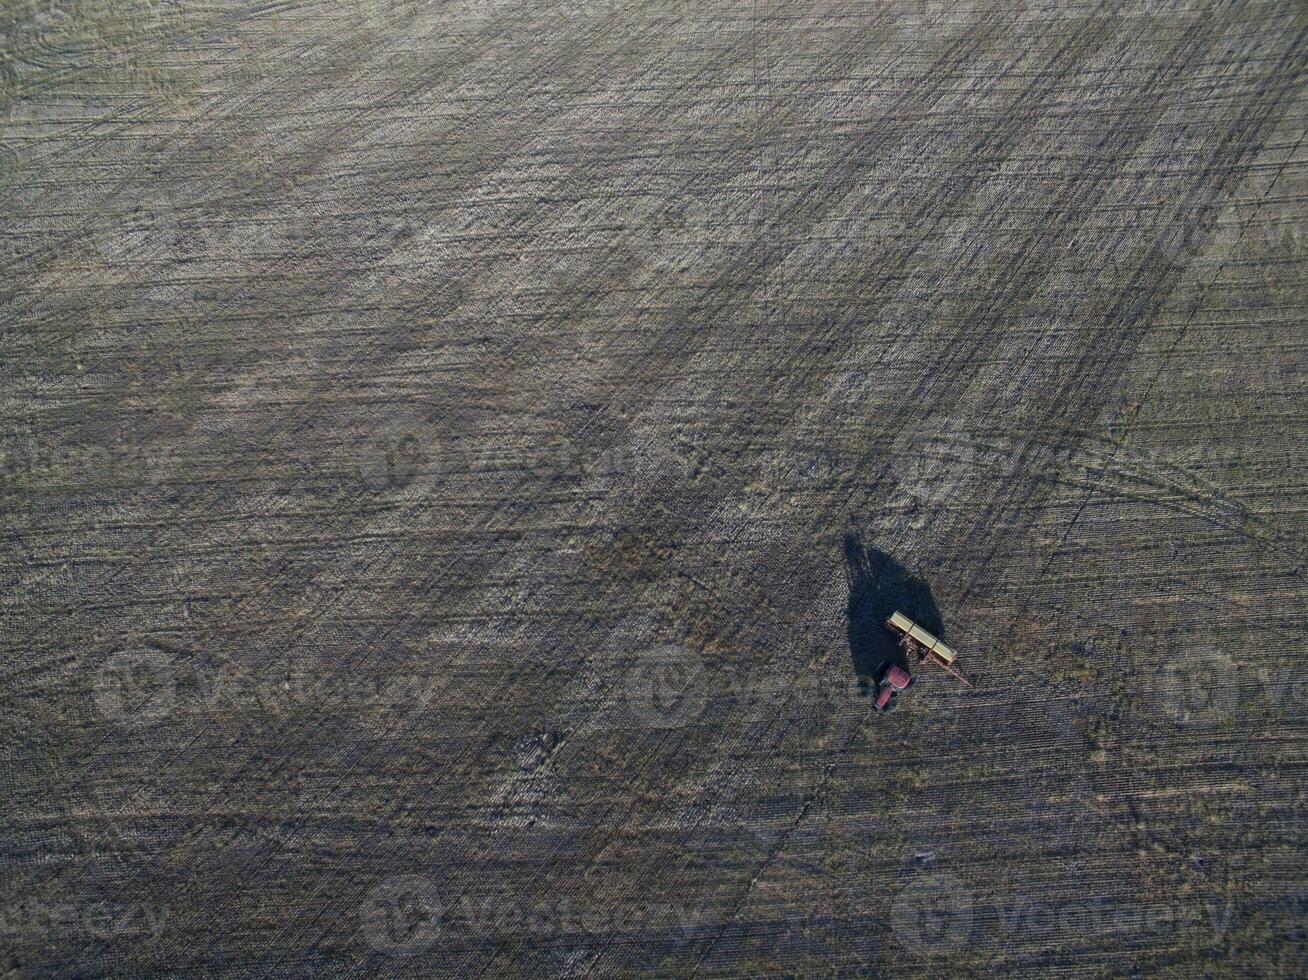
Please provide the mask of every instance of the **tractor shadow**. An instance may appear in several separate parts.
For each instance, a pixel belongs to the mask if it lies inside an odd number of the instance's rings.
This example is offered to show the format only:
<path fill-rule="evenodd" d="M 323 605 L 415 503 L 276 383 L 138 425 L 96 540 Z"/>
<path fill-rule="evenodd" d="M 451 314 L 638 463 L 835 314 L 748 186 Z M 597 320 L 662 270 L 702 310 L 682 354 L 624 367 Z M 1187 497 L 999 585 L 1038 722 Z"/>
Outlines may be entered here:
<path fill-rule="evenodd" d="M 900 611 L 934 634 L 943 638 L 941 618 L 930 588 L 922 579 L 915 577 L 889 554 L 864 545 L 860 535 L 848 534 L 844 540 L 848 589 L 848 642 L 855 672 L 865 690 L 870 689 L 890 665 L 895 664 L 912 671 L 897 640 L 884 624 L 893 612 Z"/>

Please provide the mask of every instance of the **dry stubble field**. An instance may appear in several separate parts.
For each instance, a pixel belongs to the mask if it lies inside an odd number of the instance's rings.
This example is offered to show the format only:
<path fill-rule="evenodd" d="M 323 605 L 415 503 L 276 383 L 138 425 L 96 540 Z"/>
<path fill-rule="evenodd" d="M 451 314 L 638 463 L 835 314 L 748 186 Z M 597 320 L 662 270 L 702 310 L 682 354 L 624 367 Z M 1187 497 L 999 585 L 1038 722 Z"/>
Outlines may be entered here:
<path fill-rule="evenodd" d="M 1072 2 L 491 0 L 11 0 L 0 13 L 3 537 L 3 966 L 21 975 L 453 975 L 1295 976 L 1306 972 L 1304 557 L 1308 9 L 1302 0 Z M 954 644 L 975 691 L 926 668 L 897 711 L 876 716 L 864 682 L 886 651 L 880 619 L 909 607 Z"/>

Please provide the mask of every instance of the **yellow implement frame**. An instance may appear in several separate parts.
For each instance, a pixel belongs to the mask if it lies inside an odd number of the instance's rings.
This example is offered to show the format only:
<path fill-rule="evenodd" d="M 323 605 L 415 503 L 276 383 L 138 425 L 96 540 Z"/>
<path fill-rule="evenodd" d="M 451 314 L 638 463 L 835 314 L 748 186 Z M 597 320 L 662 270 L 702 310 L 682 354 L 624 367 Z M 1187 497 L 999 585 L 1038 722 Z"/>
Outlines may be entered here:
<path fill-rule="evenodd" d="M 900 636 L 900 642 L 908 650 L 916 651 L 921 659 L 930 660 L 943 668 L 969 687 L 973 686 L 954 666 L 958 654 L 942 641 L 900 612 L 895 612 L 887 622 L 887 627 Z"/>

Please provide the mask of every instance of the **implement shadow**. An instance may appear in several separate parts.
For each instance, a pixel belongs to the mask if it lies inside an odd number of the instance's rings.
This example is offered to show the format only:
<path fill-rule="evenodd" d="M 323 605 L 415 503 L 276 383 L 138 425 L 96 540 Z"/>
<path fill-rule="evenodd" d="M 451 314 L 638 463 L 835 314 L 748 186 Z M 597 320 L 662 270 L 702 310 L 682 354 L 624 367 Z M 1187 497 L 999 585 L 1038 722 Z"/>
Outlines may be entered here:
<path fill-rule="evenodd" d="M 865 686 L 877 681 L 891 664 L 908 667 L 903 651 L 885 624 L 893 612 L 900 611 L 937 636 L 943 636 L 941 618 L 930 589 L 924 581 L 911 575 L 901 564 L 888 554 L 864 545 L 860 535 L 850 534 L 844 538 L 844 549 L 847 565 L 848 600 L 848 642 L 855 672 Z"/>

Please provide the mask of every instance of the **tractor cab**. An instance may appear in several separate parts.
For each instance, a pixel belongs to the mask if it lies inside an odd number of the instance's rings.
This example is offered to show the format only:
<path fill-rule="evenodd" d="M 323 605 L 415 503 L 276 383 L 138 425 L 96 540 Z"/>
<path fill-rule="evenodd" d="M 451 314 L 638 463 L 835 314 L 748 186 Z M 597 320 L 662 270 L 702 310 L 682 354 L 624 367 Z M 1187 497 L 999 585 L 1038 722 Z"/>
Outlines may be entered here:
<path fill-rule="evenodd" d="M 893 705 L 899 693 L 904 692 L 915 683 L 915 679 L 904 670 L 897 665 L 892 664 L 884 673 L 874 706 L 881 711 L 889 710 Z"/>

